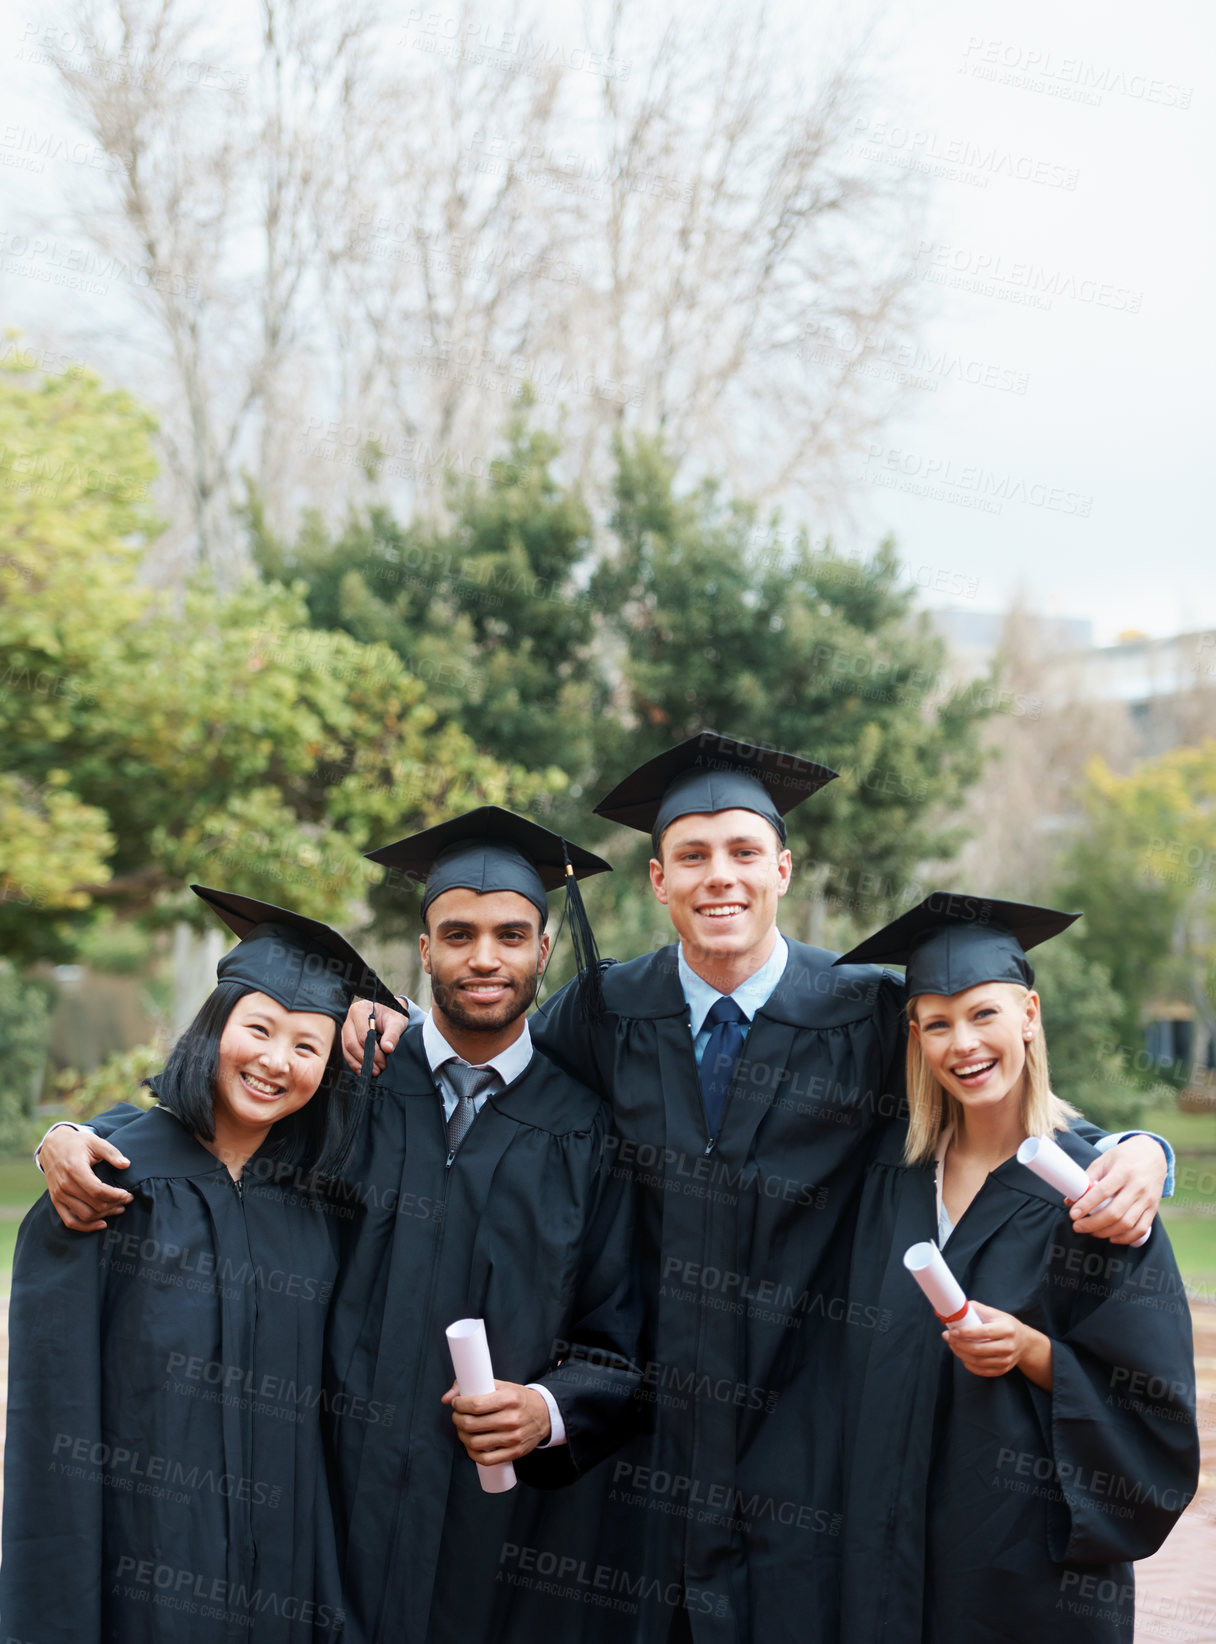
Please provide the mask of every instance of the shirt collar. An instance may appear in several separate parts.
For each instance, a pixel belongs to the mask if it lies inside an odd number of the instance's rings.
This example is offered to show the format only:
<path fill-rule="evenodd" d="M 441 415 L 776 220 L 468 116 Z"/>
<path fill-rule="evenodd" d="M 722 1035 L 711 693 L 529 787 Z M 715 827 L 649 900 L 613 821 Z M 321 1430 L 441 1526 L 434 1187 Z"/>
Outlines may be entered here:
<path fill-rule="evenodd" d="M 533 1049 L 528 1023 L 525 1017 L 522 1032 L 514 1042 L 496 1056 L 476 1065 L 494 1069 L 506 1084 L 510 1084 L 524 1072 L 532 1059 Z M 436 1072 L 442 1064 L 459 1055 L 444 1037 L 434 1021 L 432 1012 L 428 1011 L 423 1020 L 422 1031 L 423 1045 L 431 1071 Z"/>
<path fill-rule="evenodd" d="M 773 951 L 769 958 L 755 973 L 734 989 L 731 995 L 750 1022 L 770 997 L 784 971 L 788 956 L 788 945 L 778 931 Z M 693 970 L 686 960 L 682 944 L 678 948 L 678 975 L 690 1012 L 690 1024 L 694 1039 L 701 1031 L 706 1017 L 715 1002 L 723 996 Z"/>

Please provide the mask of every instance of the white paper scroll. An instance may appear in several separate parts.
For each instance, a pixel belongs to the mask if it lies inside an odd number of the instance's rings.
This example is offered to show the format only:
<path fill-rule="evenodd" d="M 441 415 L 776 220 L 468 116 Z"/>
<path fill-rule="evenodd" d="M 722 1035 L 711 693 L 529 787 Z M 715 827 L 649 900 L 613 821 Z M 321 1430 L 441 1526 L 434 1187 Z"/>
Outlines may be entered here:
<path fill-rule="evenodd" d="M 1068 1205 L 1075 1201 L 1093 1185 L 1085 1170 L 1064 1152 L 1051 1137 L 1042 1136 L 1027 1138 L 1018 1148 L 1016 1159 L 1062 1195 Z M 1141 1247 L 1151 1234 L 1151 1230 L 1135 1242 L 1133 1247 Z M 1098 1208 L 1102 1208 L 1111 1201 L 1107 1198 Z"/>
<path fill-rule="evenodd" d="M 461 1319 L 447 1327 L 446 1333 L 456 1378 L 462 1396 L 475 1396 L 495 1392 L 495 1382 L 483 1319 Z M 482 1489 L 488 1493 L 501 1493 L 515 1487 L 516 1475 L 510 1462 L 488 1466 L 476 1464 Z"/>
<path fill-rule="evenodd" d="M 968 1300 L 935 1243 L 926 1241 L 909 1246 L 904 1256 L 904 1264 L 929 1301 L 934 1310 L 943 1321 L 982 1325 L 983 1321 Z"/>

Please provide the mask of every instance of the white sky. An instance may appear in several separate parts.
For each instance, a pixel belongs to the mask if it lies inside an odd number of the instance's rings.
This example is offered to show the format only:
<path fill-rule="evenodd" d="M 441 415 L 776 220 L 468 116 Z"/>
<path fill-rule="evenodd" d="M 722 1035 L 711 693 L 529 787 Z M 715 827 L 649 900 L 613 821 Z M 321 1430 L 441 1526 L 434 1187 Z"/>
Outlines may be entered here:
<path fill-rule="evenodd" d="M 1129 628 L 1159 635 L 1216 623 L 1216 565 L 1210 524 L 1215 347 L 1212 171 L 1216 160 L 1213 76 L 1216 10 L 1198 0 L 1146 5 L 924 0 L 892 8 L 879 33 L 890 55 L 886 84 L 901 94 L 862 136 L 891 162 L 916 150 L 945 174 L 960 146 L 978 158 L 964 177 L 936 176 L 922 266 L 940 305 L 925 334 L 931 352 L 997 368 L 996 383 L 1026 380 L 1022 393 L 952 380 L 910 392 L 902 415 L 858 474 L 863 518 L 893 529 L 908 563 L 941 569 L 944 590 L 965 586 L 977 609 L 997 609 L 1021 586 L 1040 610 L 1092 619 L 1100 643 Z M 989 482 L 999 514 L 968 507 Z M 1036 278 L 1045 308 L 1016 300 Z M 911 489 L 939 481 L 941 499 Z M 1014 165 L 1046 180 L 1010 176 Z"/>
<path fill-rule="evenodd" d="M 997 610 L 1021 588 L 1042 611 L 1091 619 L 1101 642 L 1128 628 L 1159 634 L 1216 624 L 1216 580 L 1208 495 L 1215 373 L 1212 167 L 1216 166 L 1216 9 L 1200 0 L 1163 0 L 1150 6 L 1038 0 L 906 0 L 892 5 L 875 30 L 883 92 L 857 136 L 876 165 L 928 166 L 930 214 L 919 261 L 929 319 L 902 412 L 853 473 L 854 550 L 891 529 L 928 602 Z M 0 235 L 23 226 L 25 209 L 57 184 L 52 166 L 41 177 L 18 170 L 19 145 L 3 137 L 9 122 L 47 123 L 45 72 L 30 60 L 24 18 L 11 11 L 0 27 Z M 26 323 L 62 298 L 13 273 L 5 243 L 0 246 L 0 323 Z M 843 0 L 834 17 L 863 19 L 870 7 Z M 782 0 L 795 29 L 804 13 L 799 0 Z M 518 7 L 502 6 L 503 22 L 518 20 Z"/>

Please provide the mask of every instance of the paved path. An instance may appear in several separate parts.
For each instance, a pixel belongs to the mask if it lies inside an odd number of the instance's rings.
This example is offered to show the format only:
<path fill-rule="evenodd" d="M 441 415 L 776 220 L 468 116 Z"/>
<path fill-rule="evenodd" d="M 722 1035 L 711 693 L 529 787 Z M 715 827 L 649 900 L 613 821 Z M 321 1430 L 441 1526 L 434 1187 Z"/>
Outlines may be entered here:
<path fill-rule="evenodd" d="M 1159 1553 L 1137 1565 L 1137 1644 L 1211 1644 L 1216 1638 L 1216 1304 L 1193 1303 L 1202 1463 L 1199 1492 Z"/>

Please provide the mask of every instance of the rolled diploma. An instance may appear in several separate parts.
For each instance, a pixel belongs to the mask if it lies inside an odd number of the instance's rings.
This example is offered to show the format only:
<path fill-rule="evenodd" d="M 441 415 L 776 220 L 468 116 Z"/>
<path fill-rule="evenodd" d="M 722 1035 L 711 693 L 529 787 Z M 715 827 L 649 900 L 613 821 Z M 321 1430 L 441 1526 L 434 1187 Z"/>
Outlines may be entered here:
<path fill-rule="evenodd" d="M 939 1249 L 933 1242 L 925 1241 L 909 1247 L 904 1256 L 904 1264 L 929 1301 L 935 1312 L 942 1321 L 981 1325 L 983 1321 L 966 1297 L 956 1278 L 949 1269 Z"/>
<path fill-rule="evenodd" d="M 483 1319 L 461 1319 L 446 1328 L 446 1334 L 457 1382 L 462 1396 L 475 1396 L 495 1392 L 495 1382 Z M 502 1493 L 516 1486 L 516 1475 L 510 1462 L 486 1466 L 476 1464 L 481 1486 L 486 1493 Z"/>
<path fill-rule="evenodd" d="M 1016 1159 L 1063 1196 L 1067 1205 L 1074 1202 L 1093 1185 L 1084 1169 L 1066 1154 L 1051 1137 L 1028 1137 L 1018 1148 Z M 1142 1246 L 1151 1234 L 1151 1230 L 1133 1244 L 1137 1248 Z M 1107 1199 L 1097 1208 L 1102 1209 L 1111 1200 Z"/>

